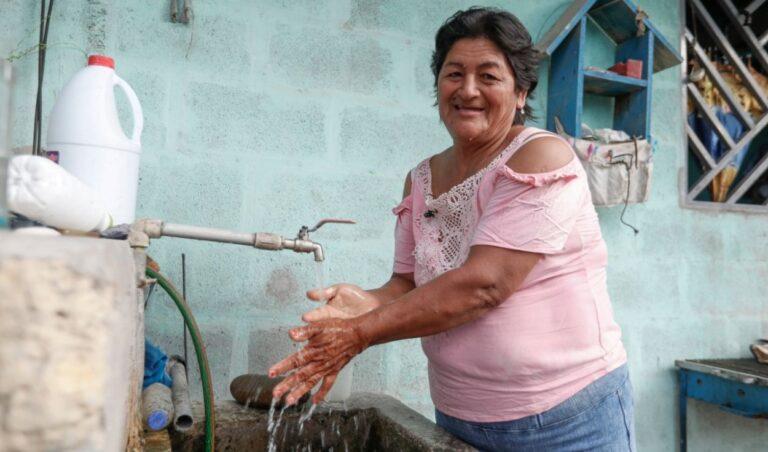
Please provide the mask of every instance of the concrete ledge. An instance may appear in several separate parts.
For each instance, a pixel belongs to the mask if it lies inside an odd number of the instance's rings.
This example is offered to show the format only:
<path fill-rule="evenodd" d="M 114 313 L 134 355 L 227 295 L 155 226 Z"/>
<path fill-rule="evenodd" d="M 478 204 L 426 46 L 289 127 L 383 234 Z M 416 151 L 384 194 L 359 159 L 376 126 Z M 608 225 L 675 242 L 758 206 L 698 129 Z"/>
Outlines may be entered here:
<path fill-rule="evenodd" d="M 137 411 L 143 365 L 143 306 L 134 282 L 134 269 L 131 251 L 126 242 L 79 237 L 41 237 L 0 232 L 0 418 L 5 420 L 0 426 L 3 450 L 125 450 L 129 437 L 137 438 Z"/>

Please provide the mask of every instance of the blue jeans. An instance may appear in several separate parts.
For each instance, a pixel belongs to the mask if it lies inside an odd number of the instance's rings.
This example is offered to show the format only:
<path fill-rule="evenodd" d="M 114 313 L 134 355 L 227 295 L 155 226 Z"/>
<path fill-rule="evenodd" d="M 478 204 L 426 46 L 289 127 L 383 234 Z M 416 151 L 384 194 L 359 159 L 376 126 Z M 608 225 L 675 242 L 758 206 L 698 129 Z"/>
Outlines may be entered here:
<path fill-rule="evenodd" d="M 511 421 L 485 423 L 466 421 L 449 416 L 436 410 L 436 420 L 438 425 L 469 444 L 483 451 L 604 451 L 608 452 L 635 451 L 634 410 L 631 385 L 625 364 L 602 377 L 560 404 L 542 413 Z"/>

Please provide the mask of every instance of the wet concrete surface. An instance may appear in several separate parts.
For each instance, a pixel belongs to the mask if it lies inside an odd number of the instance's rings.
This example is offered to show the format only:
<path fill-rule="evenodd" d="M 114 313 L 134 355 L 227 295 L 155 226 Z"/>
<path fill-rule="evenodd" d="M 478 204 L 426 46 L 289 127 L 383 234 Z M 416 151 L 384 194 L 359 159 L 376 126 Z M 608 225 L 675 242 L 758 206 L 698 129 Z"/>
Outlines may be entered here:
<path fill-rule="evenodd" d="M 297 450 L 367 452 L 392 451 L 456 451 L 460 452 L 476 450 L 448 433 L 423 416 L 391 397 L 378 394 L 354 393 L 346 403 L 324 403 L 318 406 L 310 418 L 300 425 L 301 416 L 307 412 L 308 405 L 285 409 L 279 424 L 274 429 L 274 442 L 277 451 L 293 451 Z M 267 451 L 269 446 L 269 409 L 246 407 L 228 399 L 216 404 L 216 451 Z M 193 407 L 196 422 L 194 427 L 186 432 L 172 432 L 173 451 L 203 451 L 204 438 L 203 405 L 197 402 Z M 280 408 L 274 412 L 274 419 L 278 419 Z"/>

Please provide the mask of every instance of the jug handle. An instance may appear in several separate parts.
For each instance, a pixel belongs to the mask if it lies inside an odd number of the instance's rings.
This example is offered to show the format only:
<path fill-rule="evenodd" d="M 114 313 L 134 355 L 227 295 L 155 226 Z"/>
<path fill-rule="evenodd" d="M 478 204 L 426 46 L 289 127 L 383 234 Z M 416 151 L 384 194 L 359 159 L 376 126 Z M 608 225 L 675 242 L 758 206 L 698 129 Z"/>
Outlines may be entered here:
<path fill-rule="evenodd" d="M 118 76 L 114 75 L 115 84 L 119 86 L 125 93 L 128 99 L 132 109 L 134 118 L 134 126 L 131 141 L 137 144 L 140 144 L 140 139 L 143 128 L 143 111 L 141 106 L 135 93 L 129 85 L 122 79 Z"/>

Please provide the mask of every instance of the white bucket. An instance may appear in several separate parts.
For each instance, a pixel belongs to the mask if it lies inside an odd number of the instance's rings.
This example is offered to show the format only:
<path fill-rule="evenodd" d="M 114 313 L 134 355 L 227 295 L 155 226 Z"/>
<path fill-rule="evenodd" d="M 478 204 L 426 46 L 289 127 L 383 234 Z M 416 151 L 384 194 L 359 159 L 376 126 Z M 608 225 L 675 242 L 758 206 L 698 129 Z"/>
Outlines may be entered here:
<path fill-rule="evenodd" d="M 113 59 L 102 56 L 91 56 L 86 67 L 77 72 L 60 93 L 49 119 L 46 151 L 58 151 L 60 165 L 91 188 L 97 193 L 116 224 L 134 222 L 141 148 L 140 138 L 143 128 L 143 114 L 138 98 L 130 86 L 115 73 Z M 125 93 L 132 108 L 134 128 L 130 138 L 126 136 L 120 124 L 114 94 L 114 86 L 120 87 Z"/>

